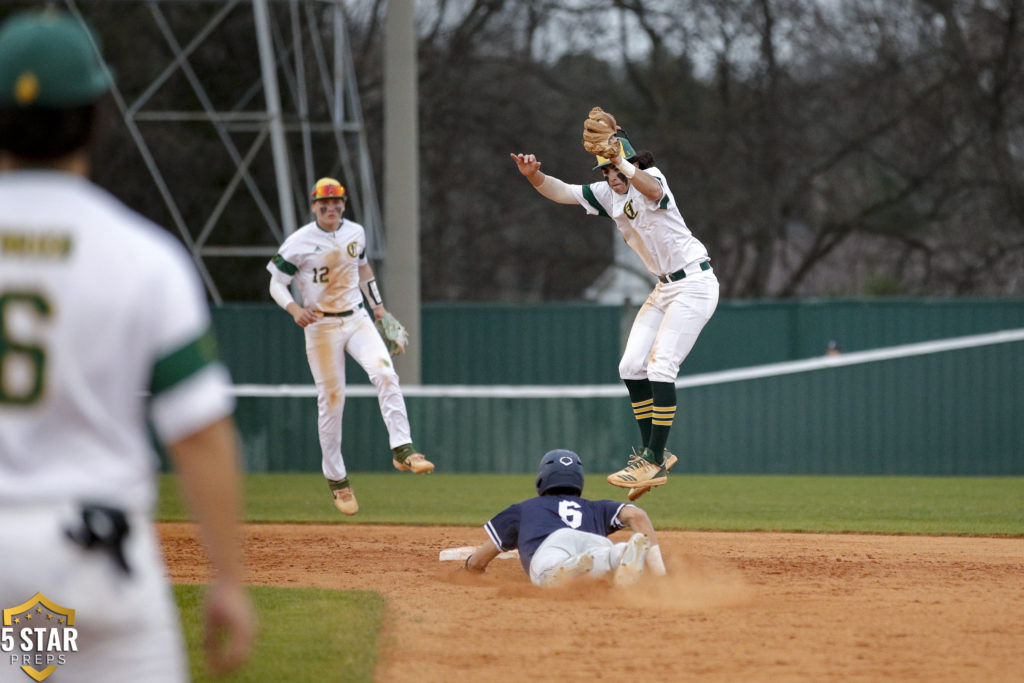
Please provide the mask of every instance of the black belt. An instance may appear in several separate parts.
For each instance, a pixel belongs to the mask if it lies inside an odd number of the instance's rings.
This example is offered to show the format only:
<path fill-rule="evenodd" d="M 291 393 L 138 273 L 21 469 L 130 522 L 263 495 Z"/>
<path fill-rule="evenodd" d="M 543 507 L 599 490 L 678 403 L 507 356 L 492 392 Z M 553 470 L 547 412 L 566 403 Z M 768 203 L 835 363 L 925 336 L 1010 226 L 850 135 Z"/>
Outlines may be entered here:
<path fill-rule="evenodd" d="M 674 282 L 683 279 L 687 276 L 685 269 L 682 269 L 670 274 L 658 276 L 658 280 L 663 283 Z M 709 261 L 704 261 L 699 264 L 700 271 L 706 271 L 711 269 Z"/>
<path fill-rule="evenodd" d="M 324 317 L 346 317 L 351 315 L 357 311 L 363 308 L 363 304 L 360 303 L 356 308 L 347 311 L 337 312 L 323 312 Z"/>

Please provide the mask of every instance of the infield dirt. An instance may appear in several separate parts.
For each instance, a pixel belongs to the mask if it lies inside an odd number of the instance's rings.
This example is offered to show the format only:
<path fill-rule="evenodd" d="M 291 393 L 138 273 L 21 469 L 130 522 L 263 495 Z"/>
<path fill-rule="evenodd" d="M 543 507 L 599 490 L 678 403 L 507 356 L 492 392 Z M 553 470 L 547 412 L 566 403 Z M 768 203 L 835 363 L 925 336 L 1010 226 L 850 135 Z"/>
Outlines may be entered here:
<path fill-rule="evenodd" d="M 250 584 L 372 590 L 383 593 L 390 605 L 374 679 L 381 682 L 486 681 L 1024 681 L 1024 538 L 998 538 L 661 531 L 659 537 L 670 575 L 623 590 L 595 581 L 550 591 L 531 586 L 517 559 L 495 560 L 485 575 L 466 575 L 458 563 L 437 561 L 439 550 L 483 542 L 483 528 L 339 525 L 249 525 L 244 529 Z M 208 577 L 193 524 L 166 523 L 159 525 L 173 582 L 202 584 Z M 611 538 L 626 541 L 626 531 Z"/>

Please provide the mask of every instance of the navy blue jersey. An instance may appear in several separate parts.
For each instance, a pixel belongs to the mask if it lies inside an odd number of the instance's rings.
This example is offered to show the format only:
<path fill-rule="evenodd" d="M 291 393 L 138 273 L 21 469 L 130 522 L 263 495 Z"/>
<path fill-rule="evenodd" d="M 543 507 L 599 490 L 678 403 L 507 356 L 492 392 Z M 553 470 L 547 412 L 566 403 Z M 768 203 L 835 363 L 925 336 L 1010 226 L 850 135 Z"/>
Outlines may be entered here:
<path fill-rule="evenodd" d="M 606 536 L 626 526 L 618 520 L 618 513 L 626 503 L 609 500 L 590 500 L 570 495 L 549 495 L 532 498 L 508 507 L 486 523 L 484 527 L 492 542 L 503 552 L 517 548 L 523 568 L 528 572 L 533 555 L 545 539 L 552 533 L 564 527 Z"/>

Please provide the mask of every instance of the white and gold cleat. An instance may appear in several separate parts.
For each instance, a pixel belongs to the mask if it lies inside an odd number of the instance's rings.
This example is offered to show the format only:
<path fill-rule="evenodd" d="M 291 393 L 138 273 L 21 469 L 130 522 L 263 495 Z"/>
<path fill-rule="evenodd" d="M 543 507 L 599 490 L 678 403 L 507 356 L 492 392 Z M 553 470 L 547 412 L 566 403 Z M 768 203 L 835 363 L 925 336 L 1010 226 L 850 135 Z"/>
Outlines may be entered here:
<path fill-rule="evenodd" d="M 652 486 L 646 486 L 642 487 L 629 489 L 628 498 L 631 502 L 638 499 L 653 488 Z M 666 450 L 664 451 L 663 466 L 667 472 L 671 470 L 678 460 L 678 457 Z"/>
<path fill-rule="evenodd" d="M 330 481 L 331 492 L 334 504 L 337 509 L 344 514 L 351 516 L 356 514 L 360 508 L 351 486 L 346 478 L 340 482 Z"/>
<path fill-rule="evenodd" d="M 427 460 L 423 454 L 418 452 L 413 452 L 405 457 L 402 461 L 397 455 L 393 457 L 393 464 L 394 468 L 400 471 L 410 471 L 416 474 L 431 473 L 434 469 L 434 464 Z"/>

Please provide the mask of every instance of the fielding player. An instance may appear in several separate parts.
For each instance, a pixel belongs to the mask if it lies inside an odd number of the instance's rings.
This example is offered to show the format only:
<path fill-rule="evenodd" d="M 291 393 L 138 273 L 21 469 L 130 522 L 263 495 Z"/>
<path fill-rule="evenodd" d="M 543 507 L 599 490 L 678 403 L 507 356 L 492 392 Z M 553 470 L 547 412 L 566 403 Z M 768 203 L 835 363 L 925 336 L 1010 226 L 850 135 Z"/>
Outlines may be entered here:
<path fill-rule="evenodd" d="M 72 681 L 185 681 L 189 676 L 178 620 L 151 515 L 156 496 L 153 435 L 167 446 L 185 497 L 198 522 L 215 573 L 206 597 L 207 646 L 213 670 L 228 671 L 244 661 L 255 631 L 255 616 L 244 588 L 236 518 L 240 508 L 237 446 L 227 371 L 216 360 L 204 294 L 189 257 L 169 233 L 136 214 L 88 180 L 87 143 L 93 131 L 98 102 L 111 85 L 90 32 L 68 14 L 48 11 L 14 14 L 0 30 L 0 416 L 0 608 L 14 608 L 41 592 L 50 603 L 75 611 L 76 646 L 53 679 Z M 0 680 L 26 680 L 20 652 L 9 651 L 15 640 L 5 639 Z M 38 612 L 19 617 L 34 627 L 52 627 Z M 37 672 L 51 661 L 27 656 Z"/>
<path fill-rule="evenodd" d="M 481 572 L 500 552 L 518 549 L 522 566 L 534 584 L 542 587 L 559 586 L 578 576 L 600 577 L 611 574 L 616 585 L 630 585 L 641 578 L 646 566 L 656 575 L 665 575 L 665 568 L 653 526 L 646 512 L 634 505 L 607 500 L 589 500 L 581 497 L 584 485 L 584 470 L 579 456 L 572 451 L 559 449 L 545 453 L 540 463 L 536 484 L 537 496 L 509 507 L 487 522 L 484 528 L 489 538 L 464 562 L 467 570 Z M 606 536 L 627 527 L 635 531 L 627 543 L 614 543 Z"/>
<path fill-rule="evenodd" d="M 311 207 L 315 220 L 297 230 L 287 238 L 266 268 L 271 273 L 270 292 L 275 302 L 289 313 L 297 325 L 304 328 L 307 357 L 318 393 L 318 431 L 322 454 L 322 468 L 338 510 L 347 515 L 357 514 L 358 504 L 351 487 L 342 453 L 342 418 L 345 399 L 345 351 L 360 364 L 377 390 L 379 404 L 393 453 L 392 462 L 396 469 L 420 474 L 432 472 L 435 466 L 414 448 L 405 402 L 388 349 L 363 304 L 364 291 L 377 321 L 390 317 L 382 302 L 380 291 L 366 254 L 366 240 L 363 226 L 343 217 L 347 200 L 345 188 L 334 178 L 323 178 L 317 181 L 311 192 Z M 295 280 L 303 301 L 301 305 L 294 300 L 287 287 Z"/>
<path fill-rule="evenodd" d="M 584 185 L 571 185 L 540 172 L 541 163 L 533 154 L 511 154 L 519 171 L 540 194 L 559 204 L 581 204 L 589 214 L 613 219 L 627 244 L 635 251 L 658 282 L 636 316 L 619 365 L 619 375 L 626 385 L 641 435 L 641 447 L 628 457 L 627 467 L 607 477 L 610 484 L 630 489 L 630 500 L 667 481 L 667 473 L 677 459 L 664 450 L 677 408 L 675 382 L 681 364 L 690 352 L 704 326 L 712 316 L 719 300 L 719 283 L 711 267 L 706 247 L 689 231 L 663 173 L 655 165 L 650 152 L 636 153 L 611 116 L 603 139 L 611 141 L 607 157 L 597 156 L 596 170 L 600 169 L 606 181 Z"/>

